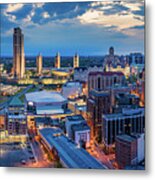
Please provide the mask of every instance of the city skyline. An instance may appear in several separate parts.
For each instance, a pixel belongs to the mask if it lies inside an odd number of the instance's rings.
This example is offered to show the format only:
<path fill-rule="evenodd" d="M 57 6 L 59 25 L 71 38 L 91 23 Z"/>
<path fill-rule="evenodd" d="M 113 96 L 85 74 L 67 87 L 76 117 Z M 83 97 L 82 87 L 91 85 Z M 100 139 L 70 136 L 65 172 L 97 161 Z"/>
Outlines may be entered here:
<path fill-rule="evenodd" d="M 132 1 L 111 1 L 76 3 L 55 3 L 13 4 L 3 5 L 2 26 L 2 37 L 0 69 L 0 147 L 1 152 L 0 156 L 0 166 L 4 167 L 51 168 L 110 169 L 123 170 L 145 170 L 145 54 L 140 52 L 144 47 L 144 19 L 143 15 L 145 6 L 142 1 L 137 0 L 137 2 Z M 8 57 L 12 52 L 12 58 Z M 7 53 L 7 57 L 4 57 L 5 52 Z M 26 14 L 24 18 L 22 14 Z M 29 56 L 33 53 L 33 57 Z M 9 22 L 4 17 L 8 18 Z"/>
<path fill-rule="evenodd" d="M 13 28 L 20 26 L 25 36 L 25 56 L 33 55 L 37 55 L 40 51 L 42 55 L 49 56 L 55 56 L 56 52 L 60 52 L 61 55 L 65 56 L 74 55 L 76 51 L 80 55 L 103 55 L 107 53 L 108 47 L 112 46 L 117 47 L 117 54 L 127 54 L 131 52 L 140 52 L 144 53 L 144 2 L 142 1 L 137 2 L 131 1 L 127 2 L 123 1 L 115 2 L 84 2 L 62 3 L 54 3 L 20 4 L 1 4 L 2 16 L 1 26 L 2 28 L 1 35 L 2 33 L 1 54 L 3 56 L 12 56 L 12 38 Z M 126 23 L 127 21 L 131 23 Z"/>

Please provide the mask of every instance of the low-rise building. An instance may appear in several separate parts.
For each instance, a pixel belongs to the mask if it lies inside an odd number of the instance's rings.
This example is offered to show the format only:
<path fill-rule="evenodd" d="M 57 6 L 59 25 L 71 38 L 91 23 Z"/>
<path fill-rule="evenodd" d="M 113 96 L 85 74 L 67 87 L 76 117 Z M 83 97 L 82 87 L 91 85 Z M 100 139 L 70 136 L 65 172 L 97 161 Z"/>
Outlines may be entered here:
<path fill-rule="evenodd" d="M 136 164 L 137 152 L 137 143 L 136 138 L 132 137 L 128 135 L 119 135 L 121 136 L 117 136 L 116 141 L 116 160 L 118 164 L 119 168 L 123 168 L 128 165 L 134 165 Z"/>
<path fill-rule="evenodd" d="M 18 136 L 19 135 L 27 135 L 27 125 L 26 116 L 24 115 L 8 115 L 7 120 L 7 125 L 8 135 Z"/>
<path fill-rule="evenodd" d="M 25 111 L 24 107 L 24 103 L 22 103 L 22 101 L 16 96 L 14 96 L 11 100 L 8 107 L 8 114 L 13 114 L 17 115 L 20 114 L 24 114 L 24 109 Z"/>
<path fill-rule="evenodd" d="M 129 65 L 124 66 L 122 65 L 115 65 L 117 66 L 109 65 L 111 66 L 107 65 L 106 66 L 106 72 L 110 71 L 111 72 L 121 72 L 127 77 L 129 77 L 131 73 L 131 69 Z"/>
<path fill-rule="evenodd" d="M 76 81 L 70 81 L 66 83 L 65 83 L 62 88 L 62 94 L 65 98 L 69 98 L 73 99 L 80 96 L 81 94 L 82 96 L 82 84 L 80 82 Z"/>
<path fill-rule="evenodd" d="M 40 115 L 47 115 L 64 114 L 67 110 L 67 99 L 63 97 L 60 93 L 56 92 L 41 91 L 37 92 L 28 93 L 25 95 L 26 99 L 26 108 L 27 114 Z"/>
<path fill-rule="evenodd" d="M 6 126 L 6 116 L 3 112 L 2 115 L 0 112 L 0 130 L 5 130 L 5 126 L 6 128 L 5 124 Z"/>
<path fill-rule="evenodd" d="M 118 164 L 119 168 L 124 168 L 128 166 L 135 165 L 137 165 L 144 160 L 145 153 L 144 152 L 145 149 L 144 144 L 144 134 L 143 134 L 127 135 L 123 134 L 125 135 L 120 135 L 116 137 L 116 160 Z"/>
<path fill-rule="evenodd" d="M 35 129 L 35 118 L 38 117 L 50 117 L 56 119 L 61 119 L 65 118 L 65 117 L 73 114 L 71 110 L 68 107 L 68 103 L 67 99 L 62 96 L 61 93 L 56 92 L 42 91 L 38 91 L 40 92 L 27 93 L 25 96 L 25 109 L 27 116 L 28 128 L 31 129 Z"/>
<path fill-rule="evenodd" d="M 22 87 L 9 85 L 1 84 L 0 84 L 0 93 L 3 95 L 15 95 L 19 90 L 20 92 L 21 88 Z"/>
<path fill-rule="evenodd" d="M 72 138 L 75 142 L 75 143 L 81 147 L 86 148 L 90 146 L 90 128 L 87 124 L 86 122 L 81 122 L 83 123 L 72 125 L 72 127 L 71 128 L 73 136 Z"/>
<path fill-rule="evenodd" d="M 24 112 L 24 105 L 21 101 L 17 96 L 14 96 L 11 100 L 9 104 L 7 109 L 6 120 L 6 129 L 8 132 L 8 136 L 15 138 L 20 139 L 20 137 L 26 139 L 27 133 L 27 120 L 26 116 Z"/>
<path fill-rule="evenodd" d="M 67 137 L 68 137 L 73 140 L 74 140 L 74 142 L 80 146 L 87 147 L 89 147 L 90 143 L 90 129 L 85 120 L 83 117 L 84 116 L 79 115 L 76 115 L 72 116 L 67 116 L 66 119 L 65 123 L 66 129 L 66 133 Z"/>
<path fill-rule="evenodd" d="M 101 72 L 103 72 L 103 66 L 99 66 L 95 65 L 97 66 L 83 67 L 78 67 L 74 69 L 74 79 L 75 81 L 79 81 L 80 80 L 82 82 L 88 82 L 88 76 L 90 72 L 98 72 L 96 71 Z"/>

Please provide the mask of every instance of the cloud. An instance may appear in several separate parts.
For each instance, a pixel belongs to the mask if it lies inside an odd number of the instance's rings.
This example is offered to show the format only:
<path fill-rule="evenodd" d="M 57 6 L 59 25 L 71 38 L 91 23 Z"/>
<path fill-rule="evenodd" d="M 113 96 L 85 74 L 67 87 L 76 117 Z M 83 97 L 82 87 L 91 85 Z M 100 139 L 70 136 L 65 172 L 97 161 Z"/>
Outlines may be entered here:
<path fill-rule="evenodd" d="M 129 2 L 131 1 L 128 2 L 124 1 L 120 2 L 123 3 L 121 4 L 128 8 L 132 11 L 138 11 L 142 9 L 140 8 L 142 5 L 143 4 L 144 6 L 144 2 L 139 0 L 137 1 L 134 2 L 134 1 Z"/>
<path fill-rule="evenodd" d="M 77 17 L 82 24 L 94 24 L 105 27 L 112 27 L 114 26 L 116 31 L 124 33 L 128 35 L 134 35 L 134 31 L 132 28 L 132 33 L 129 33 L 130 28 L 132 27 L 139 26 L 143 26 L 144 24 L 144 9 L 142 9 L 143 5 L 142 7 L 143 2 L 141 1 L 138 3 L 131 3 L 131 1 L 127 2 L 128 1 L 115 1 L 117 2 L 107 1 L 109 2 L 103 1 L 105 2 L 94 2 L 91 4 L 91 8 L 89 9 L 83 14 Z M 125 30 L 128 29 L 128 31 Z M 136 32 L 135 35 L 137 34 Z"/>
<path fill-rule="evenodd" d="M 37 8 L 42 8 L 43 7 L 45 3 L 36 3 L 32 5 L 34 6 L 32 7 Z"/>
<path fill-rule="evenodd" d="M 49 16 L 48 12 L 43 12 L 42 15 L 42 17 L 46 19 L 46 18 L 50 18 L 50 14 Z"/>
<path fill-rule="evenodd" d="M 6 9 L 6 13 L 14 12 L 19 10 L 20 9 L 25 5 L 23 4 L 8 4 L 7 8 Z"/>
<path fill-rule="evenodd" d="M 26 18 L 23 19 L 23 22 L 26 23 L 31 22 L 31 16 L 29 15 L 27 15 Z"/>
<path fill-rule="evenodd" d="M 115 14 L 109 15 L 105 15 L 104 12 L 98 11 L 99 10 L 94 10 L 90 9 L 84 14 L 78 17 L 81 23 L 92 23 L 105 26 L 114 26 L 118 27 L 119 30 L 126 28 L 127 28 L 138 25 L 143 25 L 144 23 L 140 21 L 139 20 L 134 18 L 134 15 L 130 13 L 126 15 Z"/>
<path fill-rule="evenodd" d="M 144 3 L 142 0 L 130 1 L 110 1 L 89 2 L 76 2 L 68 3 L 70 2 L 58 3 L 38 3 L 16 4 L 8 4 L 0 5 L 2 10 L 1 19 L 1 31 L 3 38 L 4 42 L 6 36 L 8 41 L 9 37 L 12 38 L 13 27 L 20 26 L 23 30 L 26 39 L 30 44 L 39 43 L 35 44 L 38 49 L 40 44 L 37 40 L 41 40 L 42 48 L 47 47 L 49 42 L 49 50 L 55 47 L 61 46 L 62 49 L 66 47 L 70 49 L 81 47 L 80 49 L 87 47 L 89 48 L 87 49 L 97 52 L 99 48 L 101 52 L 101 46 L 105 47 L 104 42 L 106 46 L 122 44 L 125 46 L 127 43 L 132 47 L 142 47 L 144 39 Z M 51 38 L 54 45 L 50 46 Z M 133 44 L 134 39 L 137 43 Z M 60 42 L 57 46 L 58 39 Z M 74 41 L 74 45 L 72 46 L 69 44 L 73 44 Z"/>

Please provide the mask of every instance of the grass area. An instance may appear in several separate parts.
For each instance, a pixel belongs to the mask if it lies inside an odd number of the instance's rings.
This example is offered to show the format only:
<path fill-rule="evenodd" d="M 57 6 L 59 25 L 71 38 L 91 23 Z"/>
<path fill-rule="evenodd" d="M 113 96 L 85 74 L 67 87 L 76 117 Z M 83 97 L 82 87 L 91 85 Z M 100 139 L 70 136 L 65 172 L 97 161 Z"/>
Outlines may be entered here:
<path fill-rule="evenodd" d="M 7 98 L 9 97 L 0 95 L 0 104 L 1 104 L 7 101 L 9 99 Z"/>
<path fill-rule="evenodd" d="M 23 102 L 24 102 L 25 96 L 25 94 L 23 94 L 19 99 Z"/>
<path fill-rule="evenodd" d="M 36 90 L 36 87 L 34 87 L 30 89 L 26 92 L 28 93 L 33 92 Z"/>

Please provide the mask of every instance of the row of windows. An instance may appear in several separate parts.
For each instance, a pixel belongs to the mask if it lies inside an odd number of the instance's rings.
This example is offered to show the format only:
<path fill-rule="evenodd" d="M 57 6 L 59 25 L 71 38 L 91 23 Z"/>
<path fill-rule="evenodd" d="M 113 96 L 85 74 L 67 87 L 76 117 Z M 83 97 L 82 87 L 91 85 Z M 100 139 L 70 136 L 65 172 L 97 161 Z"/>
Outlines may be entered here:
<path fill-rule="evenodd" d="M 103 120 L 103 135 L 107 143 L 110 144 L 114 143 L 115 141 L 116 136 L 123 133 L 124 134 L 138 133 L 142 133 L 144 132 L 145 124 L 145 118 L 143 117 L 138 117 L 136 118 L 128 118 L 124 120 L 112 121 L 108 121 L 106 124 Z"/>

